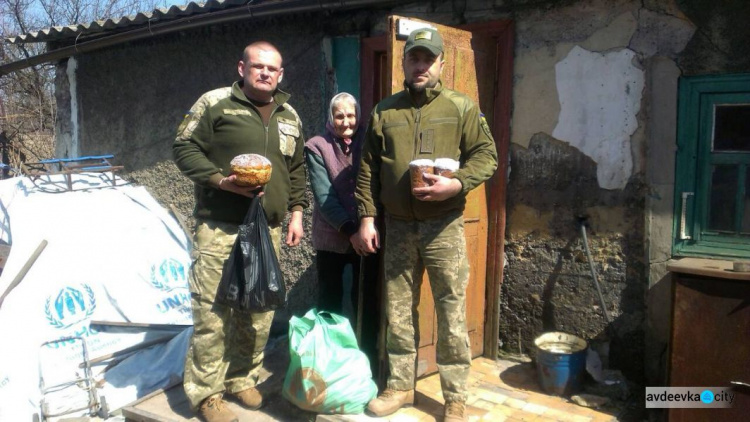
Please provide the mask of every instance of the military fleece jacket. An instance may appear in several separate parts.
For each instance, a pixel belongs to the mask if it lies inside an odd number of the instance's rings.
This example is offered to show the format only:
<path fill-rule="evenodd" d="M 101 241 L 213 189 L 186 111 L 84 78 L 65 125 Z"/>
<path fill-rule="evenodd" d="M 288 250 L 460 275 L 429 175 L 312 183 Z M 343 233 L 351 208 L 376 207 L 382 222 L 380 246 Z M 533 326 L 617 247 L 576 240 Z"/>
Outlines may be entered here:
<path fill-rule="evenodd" d="M 426 101 L 421 107 L 417 106 L 408 88 L 381 101 L 373 110 L 364 145 L 356 192 L 359 217 L 372 217 L 378 214 L 377 203 L 381 203 L 385 211 L 393 217 L 404 220 L 420 220 L 443 216 L 455 210 L 464 210 L 466 194 L 490 177 L 497 169 L 497 154 L 493 138 L 488 126 L 477 105 L 463 94 L 448 89 L 439 84 L 435 88 L 426 90 Z M 457 195 L 444 201 L 420 201 L 412 194 L 409 173 L 409 164 L 413 159 L 451 158 L 460 162 L 460 169 L 453 175 L 462 183 L 462 191 Z"/>
<path fill-rule="evenodd" d="M 296 112 L 287 102 L 290 95 L 278 89 L 274 95 L 274 100 L 278 106 L 272 113 L 267 128 L 257 109 L 248 99 L 241 88 L 241 82 L 235 82 L 232 86 L 211 91 L 203 95 L 193 106 L 178 129 L 177 136 L 173 144 L 173 155 L 178 168 L 195 183 L 195 196 L 196 200 L 195 217 L 238 224 L 242 222 L 252 199 L 237 194 L 217 189 L 218 180 L 231 174 L 230 162 L 236 155 L 252 153 L 259 154 L 269 159 L 272 165 L 271 179 L 265 187 L 262 202 L 269 225 L 277 226 L 283 221 L 286 211 L 307 207 L 308 203 L 305 198 L 304 139 L 301 122 Z"/>

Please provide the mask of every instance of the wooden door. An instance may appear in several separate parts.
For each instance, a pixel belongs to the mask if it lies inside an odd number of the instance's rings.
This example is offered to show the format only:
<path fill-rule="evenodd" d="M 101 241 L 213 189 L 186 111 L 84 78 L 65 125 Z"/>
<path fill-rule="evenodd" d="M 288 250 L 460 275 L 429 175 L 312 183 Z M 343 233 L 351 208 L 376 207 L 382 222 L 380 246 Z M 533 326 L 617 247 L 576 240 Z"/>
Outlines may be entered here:
<path fill-rule="evenodd" d="M 732 381 L 750 385 L 750 343 L 747 339 L 750 328 L 750 280 L 720 278 L 707 275 L 693 275 L 681 273 L 673 273 L 674 284 L 670 363 L 670 387 L 694 387 L 699 394 L 706 387 L 732 389 L 734 395 L 731 408 L 670 408 L 668 420 L 676 422 L 719 421 L 744 421 L 750 411 L 750 388 Z M 714 271 L 721 277 L 725 277 L 721 270 L 710 269 L 706 272 Z"/>
<path fill-rule="evenodd" d="M 406 17 L 409 22 L 418 23 L 435 28 L 440 32 L 444 42 L 445 63 L 441 78 L 443 86 L 463 93 L 479 104 L 485 116 L 493 116 L 496 57 L 496 41 L 489 37 L 474 36 L 472 32 Z M 470 267 L 470 279 L 466 294 L 467 319 L 472 357 L 481 355 L 484 349 L 486 266 L 488 239 L 488 225 L 487 200 L 484 183 L 468 194 L 466 208 L 464 213 L 466 244 Z M 437 318 L 434 308 L 434 302 L 428 278 L 425 272 L 421 293 L 419 309 L 419 345 L 417 363 L 417 377 L 436 371 Z M 397 26 L 401 17 L 392 15 L 389 19 L 388 48 L 388 57 L 391 94 L 403 90 L 404 73 L 402 68 L 403 50 L 406 37 L 397 35 Z"/>

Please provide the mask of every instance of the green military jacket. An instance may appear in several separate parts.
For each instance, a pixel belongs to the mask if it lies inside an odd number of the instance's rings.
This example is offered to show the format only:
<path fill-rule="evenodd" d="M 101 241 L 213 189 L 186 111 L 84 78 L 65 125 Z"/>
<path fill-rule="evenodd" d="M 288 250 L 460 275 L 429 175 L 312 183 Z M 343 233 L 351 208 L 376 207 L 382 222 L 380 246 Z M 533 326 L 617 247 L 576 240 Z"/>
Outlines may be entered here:
<path fill-rule="evenodd" d="M 361 166 L 358 176 L 356 194 L 359 216 L 364 217 L 376 216 L 378 212 L 376 204 L 380 203 L 388 214 L 398 219 L 419 220 L 441 216 L 455 210 L 464 210 L 466 194 L 490 177 L 497 169 L 497 154 L 492 134 L 477 105 L 465 95 L 445 88 L 439 83 L 435 88 L 426 90 L 427 102 L 419 108 L 407 89 L 382 100 L 373 110 L 363 148 Z M 460 162 L 461 166 L 454 176 L 462 183 L 463 189 L 458 195 L 441 202 L 420 201 L 412 195 L 409 173 L 409 162 L 416 159 L 436 159 L 451 158 Z"/>
<path fill-rule="evenodd" d="M 263 155 L 272 162 L 272 178 L 265 187 L 262 202 L 269 224 L 275 227 L 282 222 L 287 210 L 305 207 L 309 204 L 305 198 L 304 139 L 301 122 L 296 112 L 287 102 L 290 95 L 277 89 L 273 100 L 278 104 L 266 128 L 257 109 L 247 98 L 241 88 L 241 82 L 235 82 L 232 86 L 211 91 L 203 95 L 193 106 L 178 129 L 177 136 L 173 144 L 173 155 L 178 168 L 195 183 L 196 218 L 208 219 L 241 224 L 250 205 L 250 198 L 217 189 L 218 180 L 231 174 L 230 162 L 236 155 L 252 153 Z"/>

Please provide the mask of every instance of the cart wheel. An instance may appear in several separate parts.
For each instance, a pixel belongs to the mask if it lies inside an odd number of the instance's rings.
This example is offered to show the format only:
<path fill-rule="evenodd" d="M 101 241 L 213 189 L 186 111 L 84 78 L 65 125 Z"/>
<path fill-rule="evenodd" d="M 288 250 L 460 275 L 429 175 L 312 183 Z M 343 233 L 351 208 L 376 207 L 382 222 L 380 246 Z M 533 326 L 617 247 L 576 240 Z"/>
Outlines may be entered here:
<path fill-rule="evenodd" d="M 109 414 L 109 410 L 108 405 L 104 396 L 100 396 L 99 399 L 100 404 L 99 411 L 97 412 L 99 417 L 103 419 L 108 419 L 110 415 Z"/>
<path fill-rule="evenodd" d="M 32 422 L 40 422 L 40 415 L 38 413 L 34 413 L 32 417 Z"/>

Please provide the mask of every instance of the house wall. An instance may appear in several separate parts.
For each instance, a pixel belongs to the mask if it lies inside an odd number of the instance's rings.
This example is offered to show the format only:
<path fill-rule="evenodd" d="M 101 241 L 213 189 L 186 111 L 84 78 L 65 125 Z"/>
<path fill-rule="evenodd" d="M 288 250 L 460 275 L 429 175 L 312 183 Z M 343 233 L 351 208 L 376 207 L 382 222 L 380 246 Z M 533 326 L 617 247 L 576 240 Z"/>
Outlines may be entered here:
<path fill-rule="evenodd" d="M 749 11 L 742 0 L 720 2 L 722 6 L 699 0 L 487 0 L 479 1 L 425 1 L 394 9 L 393 13 L 451 25 L 511 18 L 515 23 L 514 79 L 506 237 L 506 265 L 500 303 L 500 338 L 503 350 L 533 354 L 533 339 L 544 331 L 557 330 L 578 334 L 591 342 L 613 368 L 621 369 L 633 381 L 663 384 L 669 323 L 669 281 L 665 263 L 671 256 L 677 85 L 679 75 L 748 71 L 747 26 L 738 18 Z M 170 145 L 180 118 L 203 91 L 226 85 L 236 78 L 235 65 L 244 44 L 262 37 L 278 45 L 285 58 L 284 90 L 288 90 L 310 136 L 321 129 L 334 82 L 327 38 L 341 35 L 378 36 L 386 30 L 385 11 L 360 11 L 223 25 L 179 33 L 102 50 L 75 58 L 75 71 L 66 68 L 72 61 L 60 65 L 58 84 L 59 107 L 73 120 L 59 122 L 58 154 L 115 153 L 132 180 L 145 185 L 165 204 L 173 203 L 187 215 L 192 207 L 192 188 L 171 163 Z M 283 250 L 281 263 L 291 285 L 290 308 L 297 313 L 312 304 L 315 296 L 313 254 L 308 237 L 301 248 Z M 580 227 L 585 223 L 588 245 L 611 323 L 605 321 L 592 277 Z"/>
<path fill-rule="evenodd" d="M 542 331 L 559 330 L 576 333 L 590 340 L 612 367 L 620 369 L 632 380 L 658 385 L 666 384 L 667 345 L 670 331 L 671 286 L 665 263 L 671 258 L 678 80 L 681 75 L 747 72 L 750 67 L 747 52 L 750 32 L 740 20 L 750 9 L 743 1 L 712 2 L 688 1 L 607 1 L 525 2 L 528 7 L 516 7 L 512 14 L 517 26 L 516 39 L 510 181 L 508 193 L 506 245 L 508 265 L 501 297 L 501 339 L 506 349 L 531 351 L 533 338 Z M 589 246 L 612 324 L 604 322 L 579 228 L 581 220 L 586 221 Z"/>
<path fill-rule="evenodd" d="M 679 72 L 668 72 L 696 29 L 672 2 L 585 1 L 521 12 L 518 18 L 510 181 L 508 192 L 506 250 L 509 266 L 501 296 L 501 339 L 506 349 L 532 351 L 533 339 L 542 331 L 557 330 L 571 332 L 588 340 L 607 366 L 622 370 L 631 381 L 661 383 L 655 379 L 646 380 L 646 374 L 659 373 L 645 366 L 659 361 L 654 348 L 645 359 L 647 334 L 653 327 L 660 328 L 658 340 L 665 343 L 668 335 L 668 312 L 650 317 L 646 299 L 651 297 L 649 278 L 652 265 L 665 262 L 670 256 L 651 256 L 651 239 L 669 245 L 671 241 L 671 207 L 675 137 L 676 83 Z M 664 180 L 662 197 L 654 197 L 651 170 Z M 581 225 L 585 227 L 593 268 L 589 263 Z M 667 157 L 652 170 L 648 168 L 651 157 Z M 658 309 L 667 309 L 665 296 L 651 304 Z M 599 301 L 592 271 L 600 284 L 604 305 Z M 672 120 L 655 121 L 651 112 Z M 606 306 L 611 322 L 607 323 L 601 308 Z M 650 210 L 659 207 L 664 212 L 654 216 Z M 661 129 L 658 143 L 652 136 Z M 653 110 L 654 101 L 660 105 L 658 111 Z"/>

